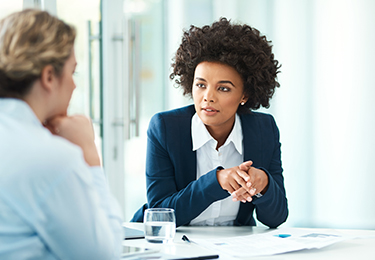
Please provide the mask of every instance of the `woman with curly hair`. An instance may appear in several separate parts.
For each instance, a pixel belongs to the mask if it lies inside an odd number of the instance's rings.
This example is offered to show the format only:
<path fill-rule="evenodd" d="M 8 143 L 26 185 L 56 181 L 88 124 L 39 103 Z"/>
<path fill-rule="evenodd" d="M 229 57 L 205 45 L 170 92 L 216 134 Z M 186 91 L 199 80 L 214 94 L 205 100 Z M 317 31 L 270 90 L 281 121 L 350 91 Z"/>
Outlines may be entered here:
<path fill-rule="evenodd" d="M 186 225 L 256 225 L 252 214 L 255 209 L 258 220 L 273 229 L 287 220 L 288 210 L 282 173 L 279 131 L 272 116 L 264 113 L 252 112 L 262 106 L 268 108 L 270 100 L 279 84 L 276 79 L 279 67 L 278 61 L 274 59 L 270 42 L 255 29 L 247 25 L 232 24 L 224 17 L 217 22 L 201 28 L 192 26 L 184 34 L 172 65 L 173 71 L 169 77 L 184 89 L 184 94 L 192 97 L 194 105 L 156 114 L 149 123 L 146 168 L 147 194 L 148 202 L 133 216 L 133 221 L 142 221 L 144 208 L 171 208 L 175 209 L 177 226 Z"/>
<path fill-rule="evenodd" d="M 67 116 L 67 109 L 75 86 L 73 75 L 77 64 L 74 51 L 75 29 L 44 11 L 29 9 L 9 15 L 0 21 L 0 252 L 0 259 L 120 259 L 122 238 L 122 217 L 117 203 L 111 195 L 100 165 L 100 159 L 94 141 L 94 133 L 90 120 L 83 116 Z"/>

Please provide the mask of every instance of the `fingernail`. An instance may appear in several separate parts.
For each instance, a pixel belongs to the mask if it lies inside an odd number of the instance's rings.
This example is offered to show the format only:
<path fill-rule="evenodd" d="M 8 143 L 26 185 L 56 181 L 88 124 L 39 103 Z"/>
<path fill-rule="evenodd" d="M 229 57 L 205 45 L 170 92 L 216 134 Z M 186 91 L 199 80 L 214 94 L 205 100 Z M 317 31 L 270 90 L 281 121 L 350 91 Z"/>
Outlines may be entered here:
<path fill-rule="evenodd" d="M 232 199 L 233 201 L 237 201 L 238 199 L 234 197 Z"/>
<path fill-rule="evenodd" d="M 244 203 L 246 203 L 246 200 L 240 200 Z"/>
<path fill-rule="evenodd" d="M 249 187 L 251 186 L 251 183 L 249 182 L 248 181 L 246 185 Z"/>
<path fill-rule="evenodd" d="M 253 199 L 249 196 L 247 198 L 248 203 L 249 202 Z"/>

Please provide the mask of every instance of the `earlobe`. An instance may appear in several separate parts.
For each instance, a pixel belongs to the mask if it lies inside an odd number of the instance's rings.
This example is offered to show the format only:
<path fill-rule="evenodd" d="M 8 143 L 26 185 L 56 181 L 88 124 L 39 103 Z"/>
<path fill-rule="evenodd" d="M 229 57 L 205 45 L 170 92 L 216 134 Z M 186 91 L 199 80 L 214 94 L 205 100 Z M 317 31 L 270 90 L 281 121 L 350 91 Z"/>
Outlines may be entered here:
<path fill-rule="evenodd" d="M 243 98 L 240 104 L 243 106 L 244 104 L 245 106 L 245 104 L 248 100 L 248 98 L 244 97 Z"/>

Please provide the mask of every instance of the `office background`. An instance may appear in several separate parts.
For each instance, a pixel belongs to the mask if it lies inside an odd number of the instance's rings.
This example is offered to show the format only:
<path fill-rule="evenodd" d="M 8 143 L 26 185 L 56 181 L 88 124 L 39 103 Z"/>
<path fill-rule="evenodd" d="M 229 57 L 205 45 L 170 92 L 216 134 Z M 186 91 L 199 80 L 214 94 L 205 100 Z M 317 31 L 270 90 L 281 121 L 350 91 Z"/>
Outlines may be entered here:
<path fill-rule="evenodd" d="M 258 29 L 273 43 L 275 55 L 282 65 L 278 78 L 281 85 L 271 102 L 271 108 L 263 111 L 273 114 L 279 127 L 281 135 L 283 167 L 290 214 L 284 226 L 305 227 L 354 228 L 375 229 L 375 172 L 373 168 L 375 157 L 375 84 L 373 79 L 375 54 L 375 1 L 368 0 L 135 0 L 0 0 L 0 18 L 12 12 L 35 6 L 49 11 L 77 28 L 78 34 L 75 48 L 78 62 L 76 80 L 77 87 L 71 103 L 70 113 L 83 113 L 93 118 L 98 146 L 101 151 L 105 169 L 111 189 L 123 208 L 125 220 L 129 220 L 136 209 L 146 201 L 144 170 L 145 166 L 146 132 L 149 120 L 154 113 L 191 103 L 168 79 L 169 65 L 181 38 L 183 29 L 192 24 L 199 26 L 209 24 L 223 16 L 235 22 L 247 23 Z"/>

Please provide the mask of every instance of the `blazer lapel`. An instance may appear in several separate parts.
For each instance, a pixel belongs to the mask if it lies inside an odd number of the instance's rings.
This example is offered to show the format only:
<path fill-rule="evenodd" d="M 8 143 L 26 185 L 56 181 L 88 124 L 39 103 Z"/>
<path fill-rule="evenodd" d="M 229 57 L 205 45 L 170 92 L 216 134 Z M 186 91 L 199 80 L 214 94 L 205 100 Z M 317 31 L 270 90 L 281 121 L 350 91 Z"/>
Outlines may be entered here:
<path fill-rule="evenodd" d="M 181 150 L 182 155 L 180 156 L 181 160 L 179 164 L 175 164 L 180 167 L 176 170 L 181 172 L 175 176 L 179 176 L 178 177 L 177 185 L 180 190 L 185 187 L 190 183 L 196 179 L 196 168 L 197 166 L 196 153 L 193 149 L 191 134 L 191 119 L 195 112 L 194 106 L 188 106 L 187 109 L 187 114 L 180 117 L 179 123 L 178 121 L 179 127 L 180 132 L 178 136 L 180 140 L 176 140 L 181 146 L 180 152 Z"/>
<path fill-rule="evenodd" d="M 261 165 L 261 138 L 260 129 L 258 124 L 254 118 L 254 114 L 248 114 L 244 115 L 240 115 L 243 135 L 243 150 L 244 154 L 243 157 L 245 162 L 249 160 L 253 161 L 253 166 Z M 241 203 L 240 206 L 239 212 L 235 221 L 235 225 L 255 225 L 255 221 L 252 217 L 252 213 L 255 206 L 251 203 Z"/>
<path fill-rule="evenodd" d="M 249 160 L 253 161 L 253 166 L 256 167 L 262 165 L 261 146 L 262 141 L 261 138 L 260 128 L 258 122 L 253 118 L 256 117 L 252 114 L 240 115 L 243 135 L 243 146 L 244 153 L 243 157 L 245 162 Z"/>

